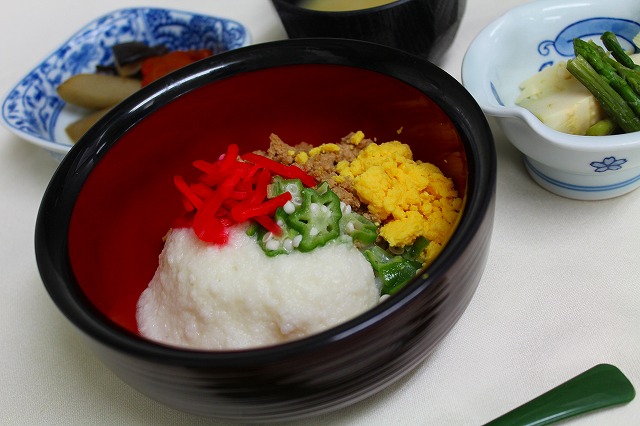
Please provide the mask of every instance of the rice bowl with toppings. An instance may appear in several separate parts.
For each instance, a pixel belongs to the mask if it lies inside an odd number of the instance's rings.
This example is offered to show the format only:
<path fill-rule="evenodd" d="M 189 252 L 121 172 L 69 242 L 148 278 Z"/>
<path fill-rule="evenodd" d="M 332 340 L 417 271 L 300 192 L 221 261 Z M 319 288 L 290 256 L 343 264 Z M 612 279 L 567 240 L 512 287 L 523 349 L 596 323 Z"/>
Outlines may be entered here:
<path fill-rule="evenodd" d="M 255 45 L 202 61 L 175 75 L 171 85 L 148 86 L 92 130 L 86 144 L 75 146 L 57 171 L 43 199 L 36 230 L 36 253 L 43 281 L 55 304 L 87 341 L 88 346 L 105 365 L 139 392 L 172 408 L 199 415 L 242 422 L 269 422 L 301 419 L 346 407 L 390 386 L 417 367 L 449 333 L 473 297 L 486 263 L 495 203 L 495 154 L 490 129 L 482 112 L 458 82 L 433 65 L 394 50 L 355 41 L 318 39 Z M 454 231 L 436 260 L 396 294 L 349 321 L 303 339 L 246 350 L 219 351 L 195 350 L 160 344 L 139 334 L 135 320 L 136 303 L 154 275 L 165 236 L 183 207 L 171 181 L 177 174 L 192 182 L 194 159 L 216 160 L 229 143 L 238 143 L 243 153 L 264 149 L 272 131 L 290 143 L 305 141 L 315 146 L 338 141 L 346 132 L 358 129 L 381 141 L 400 140 L 410 146 L 416 158 L 435 164 L 453 183 L 465 205 Z"/>
<path fill-rule="evenodd" d="M 354 318 L 402 288 L 435 257 L 453 231 L 462 203 L 450 180 L 433 164 L 414 161 L 410 147 L 396 140 L 378 144 L 359 131 L 347 135 L 338 143 L 329 143 L 314 147 L 303 142 L 292 147 L 272 133 L 268 150 L 241 154 L 237 145 L 231 144 L 216 162 L 197 160 L 192 163 L 202 174 L 190 184 L 181 176 L 174 176 L 174 184 L 181 194 L 186 213 L 176 220 L 166 236 L 155 274 L 137 302 L 136 321 L 140 334 L 159 343 L 200 350 L 237 350 L 278 344 L 315 334 Z"/>

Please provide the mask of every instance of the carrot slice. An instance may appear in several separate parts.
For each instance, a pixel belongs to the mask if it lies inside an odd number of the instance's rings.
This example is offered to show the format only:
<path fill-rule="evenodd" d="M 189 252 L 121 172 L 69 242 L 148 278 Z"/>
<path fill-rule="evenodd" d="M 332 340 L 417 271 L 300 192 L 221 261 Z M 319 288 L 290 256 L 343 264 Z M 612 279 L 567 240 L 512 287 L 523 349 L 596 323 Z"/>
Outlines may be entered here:
<path fill-rule="evenodd" d="M 141 68 L 142 80 L 141 85 L 145 86 L 154 81 L 176 70 L 213 54 L 212 50 L 206 49 L 195 49 L 197 50 L 179 51 L 175 51 L 162 55 L 150 57 L 142 61 Z"/>

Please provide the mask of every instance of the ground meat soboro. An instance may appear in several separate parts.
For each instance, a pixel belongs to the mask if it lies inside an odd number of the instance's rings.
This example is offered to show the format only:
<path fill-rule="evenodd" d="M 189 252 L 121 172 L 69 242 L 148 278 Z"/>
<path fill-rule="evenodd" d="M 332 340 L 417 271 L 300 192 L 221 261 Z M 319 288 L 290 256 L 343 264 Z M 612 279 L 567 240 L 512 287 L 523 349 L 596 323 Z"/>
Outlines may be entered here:
<path fill-rule="evenodd" d="M 374 141 L 364 137 L 364 133 L 360 131 L 350 133 L 344 137 L 337 143 L 328 143 L 315 147 L 305 142 L 294 145 L 287 144 L 274 134 L 270 135 L 270 145 L 266 153 L 260 153 L 274 160 L 288 165 L 295 164 L 315 178 L 319 182 L 327 182 L 330 186 L 331 190 L 335 192 L 344 203 L 350 205 L 353 210 L 376 222 L 377 218 L 368 211 L 366 205 L 361 202 L 355 190 L 351 179 L 339 177 L 336 172 L 336 165 L 341 161 L 353 161 L 363 149 Z"/>
<path fill-rule="evenodd" d="M 379 235 L 391 246 L 400 248 L 413 244 L 418 237 L 422 236 L 430 242 L 422 260 L 428 263 L 435 258 L 450 236 L 463 206 L 451 179 L 445 177 L 435 165 L 418 160 L 414 161 L 410 147 L 398 141 L 392 141 L 379 144 L 370 139 L 366 139 L 363 132 L 359 131 L 346 136 L 337 143 L 327 143 L 314 147 L 307 143 L 288 145 L 275 135 L 271 135 L 271 146 L 265 154 L 274 160 L 288 164 L 296 164 L 320 182 L 325 181 L 344 203 L 350 205 L 352 209 L 380 226 Z"/>

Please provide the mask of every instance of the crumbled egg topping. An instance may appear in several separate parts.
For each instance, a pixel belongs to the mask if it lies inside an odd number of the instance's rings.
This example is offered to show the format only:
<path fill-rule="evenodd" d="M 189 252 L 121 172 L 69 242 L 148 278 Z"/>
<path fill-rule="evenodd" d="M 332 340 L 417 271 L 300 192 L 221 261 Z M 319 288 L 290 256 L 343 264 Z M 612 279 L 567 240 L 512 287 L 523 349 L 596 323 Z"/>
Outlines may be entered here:
<path fill-rule="evenodd" d="M 306 152 L 302 151 L 295 155 L 294 159 L 296 163 L 300 164 L 304 164 L 308 161 L 309 157 L 309 156 Z"/>
<path fill-rule="evenodd" d="M 339 152 L 340 148 L 337 144 L 333 143 L 326 143 L 313 148 L 309 151 L 309 156 L 313 157 L 319 154 L 324 153 Z"/>
<path fill-rule="evenodd" d="M 359 145 L 365 137 L 364 132 L 363 132 L 359 130 L 351 135 L 349 139 L 349 142 L 354 145 Z"/>
<path fill-rule="evenodd" d="M 381 220 L 380 236 L 387 240 L 391 246 L 402 247 L 412 244 L 420 235 L 431 241 L 422 259 L 427 263 L 436 256 L 451 234 L 456 223 L 462 204 L 451 180 L 443 175 L 439 168 L 432 164 L 414 160 L 410 147 L 398 141 L 393 141 L 379 144 L 372 143 L 363 150 L 353 162 L 341 161 L 337 166 L 337 173 L 343 178 L 351 178 L 359 198 L 368 205 L 369 211 Z"/>

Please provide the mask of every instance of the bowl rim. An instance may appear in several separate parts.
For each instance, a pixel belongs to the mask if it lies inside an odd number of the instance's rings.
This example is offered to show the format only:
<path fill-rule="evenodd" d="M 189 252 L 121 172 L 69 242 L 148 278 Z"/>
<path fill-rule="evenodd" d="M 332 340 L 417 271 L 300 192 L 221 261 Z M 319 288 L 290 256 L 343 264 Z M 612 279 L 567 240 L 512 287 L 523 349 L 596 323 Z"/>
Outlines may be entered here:
<path fill-rule="evenodd" d="M 24 80 L 41 68 L 44 63 L 51 58 L 64 47 L 68 45 L 87 30 L 97 23 L 107 18 L 121 13 L 130 12 L 130 13 L 144 11 L 166 11 L 172 13 L 212 18 L 222 22 L 233 24 L 242 29 L 244 36 L 243 47 L 252 43 L 251 35 L 247 27 L 237 20 L 201 12 L 196 12 L 184 9 L 156 6 L 134 6 L 117 8 L 102 14 L 92 19 L 84 24 L 51 50 L 38 61 L 8 89 L 0 101 L 0 121 L 5 127 L 9 131 L 17 136 L 21 139 L 46 150 L 53 154 L 67 154 L 73 145 L 68 145 L 64 143 L 48 140 L 23 131 L 15 126 L 5 117 L 4 110 L 5 104 L 10 101 L 11 96 Z M 55 112 L 55 116 L 59 115 L 62 109 Z"/>
<path fill-rule="evenodd" d="M 408 3 L 414 0 L 395 0 L 375 6 L 368 7 L 357 9 L 332 11 L 330 10 L 323 10 L 311 9 L 307 7 L 300 6 L 293 1 L 281 0 L 271 0 L 275 7 L 284 9 L 295 12 L 302 15 L 313 16 L 328 16 L 341 17 L 376 14 L 381 13 L 386 10 L 403 6 L 404 3 Z"/>
<path fill-rule="evenodd" d="M 393 48 L 363 41 L 326 38 L 290 39 L 257 44 L 229 51 L 188 66 L 147 86 L 123 102 L 118 109 L 107 114 L 73 147 L 57 169 L 43 197 L 36 223 L 35 242 L 37 264 L 46 289 L 57 306 L 74 325 L 86 334 L 106 345 L 130 354 L 152 358 L 159 362 L 211 367 L 248 365 L 253 363 L 274 361 L 339 343 L 393 315 L 417 298 L 429 286 L 434 285 L 453 264 L 482 227 L 483 219 L 491 209 L 495 195 L 497 158 L 491 130 L 482 111 L 473 98 L 457 80 L 427 60 Z M 167 98 L 196 89 L 201 81 L 209 82 L 241 72 L 259 71 L 271 66 L 260 64 L 260 58 L 276 61 L 275 66 L 306 64 L 338 64 L 380 72 L 410 85 L 430 96 L 451 118 L 460 135 L 467 154 L 468 171 L 466 204 L 456 230 L 439 256 L 413 283 L 385 301 L 353 319 L 322 332 L 297 340 L 272 346 L 228 351 L 211 351 L 180 348 L 156 343 L 121 328 L 97 313 L 84 296 L 75 282 L 65 283 L 65 275 L 75 281 L 66 250 L 68 224 L 57 223 L 53 218 L 58 216 L 70 220 L 73 205 L 84 180 L 109 146 L 103 139 L 113 135 L 118 111 L 126 111 L 125 130 L 133 126 L 147 114 L 159 107 L 158 99 Z M 465 137 L 478 137 L 486 143 L 472 146 Z M 482 125 L 479 129 L 461 128 L 468 125 L 470 119 Z M 453 99 L 463 100 L 467 108 L 460 107 Z M 411 70 L 411 77 L 398 75 Z M 450 86 L 447 91 L 440 91 L 443 84 Z"/>
<path fill-rule="evenodd" d="M 472 94 L 484 112 L 493 117 L 511 119 L 518 119 L 524 121 L 532 131 L 539 135 L 542 142 L 550 144 L 560 148 L 583 152 L 596 152 L 637 148 L 640 141 L 640 133 L 636 132 L 623 134 L 600 136 L 590 136 L 567 134 L 554 129 L 542 123 L 532 112 L 521 106 L 498 106 L 488 99 L 488 92 L 480 87 L 486 83 L 473 75 L 483 75 L 482 71 L 489 62 L 483 57 L 481 52 L 486 51 L 486 46 L 494 45 L 494 40 L 501 34 L 506 22 L 521 18 L 532 13 L 538 13 L 541 17 L 546 10 L 552 10 L 556 12 L 578 6 L 587 8 L 594 4 L 603 5 L 608 4 L 610 0 L 568 0 L 560 3 L 556 0 L 535 0 L 510 9 L 487 25 L 475 36 L 464 55 L 462 65 L 462 83 Z"/>

